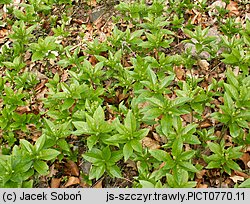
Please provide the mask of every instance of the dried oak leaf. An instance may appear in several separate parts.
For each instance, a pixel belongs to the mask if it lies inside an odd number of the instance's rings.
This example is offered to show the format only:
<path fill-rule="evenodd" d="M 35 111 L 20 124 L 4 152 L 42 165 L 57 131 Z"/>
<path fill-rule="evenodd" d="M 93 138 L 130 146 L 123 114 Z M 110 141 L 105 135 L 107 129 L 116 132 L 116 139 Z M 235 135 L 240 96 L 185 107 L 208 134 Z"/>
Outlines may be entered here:
<path fill-rule="evenodd" d="M 230 2 L 227 6 L 226 9 L 229 10 L 229 14 L 230 16 L 237 15 L 235 16 L 239 15 L 238 4 L 237 2 L 231 1 Z"/>
<path fill-rule="evenodd" d="M 77 177 L 72 177 L 74 176 L 70 177 L 69 178 L 67 182 L 64 187 L 66 187 L 66 188 L 73 185 L 80 184 L 80 179 Z"/>
<path fill-rule="evenodd" d="M 75 176 L 79 176 L 79 169 L 75 162 L 74 162 L 70 160 L 69 159 L 65 165 L 66 167 L 66 172 L 70 175 Z"/>
<path fill-rule="evenodd" d="M 160 147 L 159 142 L 148 137 L 144 137 L 146 138 L 143 138 L 142 143 L 143 146 L 147 147 L 152 150 L 155 149 L 159 149 L 161 146 Z"/>
<path fill-rule="evenodd" d="M 59 188 L 60 187 L 61 179 L 62 178 L 52 178 L 51 183 L 51 188 Z"/>

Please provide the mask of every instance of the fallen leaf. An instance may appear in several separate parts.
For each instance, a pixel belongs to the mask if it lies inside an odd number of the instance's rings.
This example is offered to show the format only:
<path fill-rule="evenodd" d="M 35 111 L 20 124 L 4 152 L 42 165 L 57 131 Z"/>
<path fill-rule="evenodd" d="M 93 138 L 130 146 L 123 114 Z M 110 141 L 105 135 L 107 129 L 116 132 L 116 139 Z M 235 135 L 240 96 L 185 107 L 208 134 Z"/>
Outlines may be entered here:
<path fill-rule="evenodd" d="M 205 170 L 200 170 L 202 171 L 198 171 L 196 174 L 196 176 L 198 179 L 202 179 L 204 175 L 205 175 L 207 171 Z"/>
<path fill-rule="evenodd" d="M 48 177 L 52 177 L 56 175 L 58 171 L 55 166 L 55 164 L 53 164 L 50 166 L 49 173 L 47 176 Z"/>
<path fill-rule="evenodd" d="M 159 149 L 161 146 L 160 147 L 159 142 L 148 137 L 144 137 L 146 138 L 143 138 L 142 143 L 143 146 L 147 147 L 152 150 L 155 149 Z"/>
<path fill-rule="evenodd" d="M 68 187 L 73 185 L 80 184 L 80 179 L 77 177 L 69 177 L 68 181 L 67 182 L 64 187 Z"/>
<path fill-rule="evenodd" d="M 67 169 L 66 170 L 69 175 L 75 176 L 79 176 L 79 169 L 75 162 L 74 162 L 70 160 L 69 159 L 65 165 Z"/>
<path fill-rule="evenodd" d="M 211 65 L 205 60 L 198 60 L 198 64 L 200 68 L 204 70 L 208 70 L 209 69 L 209 65 Z"/>
<path fill-rule="evenodd" d="M 208 188 L 208 185 L 206 184 L 199 184 L 195 187 L 200 188 Z"/>
<path fill-rule="evenodd" d="M 181 65 L 180 67 L 176 66 L 174 67 L 174 71 L 176 75 L 176 77 L 180 80 L 182 80 L 185 73 L 184 69 L 182 69 Z"/>
<path fill-rule="evenodd" d="M 250 178 L 250 176 L 247 174 L 243 172 L 239 171 L 234 171 L 236 175 L 240 176 L 246 179 Z"/>
<path fill-rule="evenodd" d="M 133 161 L 129 159 L 125 162 L 128 168 L 129 167 L 133 168 L 133 170 L 137 170 L 137 167 L 135 161 Z"/>
<path fill-rule="evenodd" d="M 51 188 L 59 188 L 60 186 L 61 178 L 52 178 L 51 183 Z"/>
<path fill-rule="evenodd" d="M 248 164 L 250 161 L 250 157 L 249 153 L 244 153 L 240 159 L 242 160 L 246 168 L 250 167 L 248 165 Z"/>
<path fill-rule="evenodd" d="M 94 188 L 102 188 L 102 184 L 103 178 L 101 179 L 94 184 L 93 187 Z"/>
<path fill-rule="evenodd" d="M 28 113 L 32 110 L 27 106 L 21 106 L 16 108 L 17 113 L 21 115 L 25 113 Z"/>
<path fill-rule="evenodd" d="M 235 175 L 229 178 L 232 179 L 234 183 L 237 183 L 239 181 L 244 181 L 244 177 L 239 176 Z"/>
<path fill-rule="evenodd" d="M 235 16 L 239 15 L 238 7 L 238 3 L 237 3 L 233 1 L 229 1 L 231 2 L 227 5 L 226 9 L 229 10 L 229 16 L 230 16 L 237 15 Z"/>

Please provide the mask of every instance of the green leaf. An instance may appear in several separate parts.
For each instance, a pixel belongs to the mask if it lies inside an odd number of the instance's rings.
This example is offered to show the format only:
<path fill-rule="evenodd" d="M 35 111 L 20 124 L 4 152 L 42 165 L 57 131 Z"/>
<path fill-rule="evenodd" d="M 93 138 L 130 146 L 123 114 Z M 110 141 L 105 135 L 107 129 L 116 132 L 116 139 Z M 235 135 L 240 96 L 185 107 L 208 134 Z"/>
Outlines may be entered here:
<path fill-rule="evenodd" d="M 34 146 L 36 150 L 36 152 L 37 152 L 41 151 L 44 146 L 46 138 L 46 137 L 47 136 L 43 135 L 39 137 Z"/>
<path fill-rule="evenodd" d="M 128 131 L 129 130 L 131 132 L 135 132 L 137 128 L 137 124 L 136 119 L 131 110 L 130 109 L 125 119 L 124 120 L 124 124 Z"/>
<path fill-rule="evenodd" d="M 239 94 L 236 88 L 232 85 L 231 85 L 224 83 L 224 88 L 225 86 L 226 92 L 227 92 L 235 99 L 233 100 L 238 100 L 239 98 Z"/>
<path fill-rule="evenodd" d="M 82 155 L 84 159 L 92 163 L 97 163 L 101 161 L 102 161 L 102 157 L 101 156 L 102 152 L 98 149 L 94 149 L 94 147 L 91 151 L 86 153 Z"/>
<path fill-rule="evenodd" d="M 235 138 L 239 136 L 240 134 L 240 128 L 237 123 L 229 123 L 228 127 L 229 126 L 230 133 L 233 138 Z"/>
<path fill-rule="evenodd" d="M 142 152 L 142 144 L 137 140 L 135 139 L 130 142 L 130 143 L 133 149 L 138 152 Z"/>
<path fill-rule="evenodd" d="M 182 152 L 179 158 L 177 159 L 184 160 L 188 160 L 192 158 L 194 156 L 195 152 L 194 150 L 189 150 L 191 151 Z"/>
<path fill-rule="evenodd" d="M 39 158 L 43 160 L 52 160 L 56 158 L 60 153 L 60 152 L 54 149 L 44 149 L 40 151 Z"/>
<path fill-rule="evenodd" d="M 107 147 L 103 148 L 102 153 L 102 158 L 106 161 L 108 161 L 109 160 L 111 156 L 111 152 L 109 146 L 105 146 Z"/>
<path fill-rule="evenodd" d="M 105 120 L 105 118 L 104 112 L 101 106 L 99 106 L 95 111 L 93 115 L 93 117 L 97 124 L 101 124 L 99 123 Z"/>
<path fill-rule="evenodd" d="M 229 69 L 228 69 L 226 74 L 228 82 L 232 85 L 237 88 L 238 86 L 239 88 L 239 83 L 233 72 Z"/>
<path fill-rule="evenodd" d="M 226 163 L 226 165 L 230 168 L 234 170 L 241 171 L 242 171 L 242 170 L 239 165 L 235 162 L 231 160 L 227 160 Z"/>
<path fill-rule="evenodd" d="M 97 180 L 104 174 L 105 170 L 105 166 L 104 164 L 100 166 L 92 166 L 89 173 L 89 179 L 91 180 L 95 178 Z"/>
<path fill-rule="evenodd" d="M 33 153 L 33 147 L 27 140 L 23 139 L 22 140 L 21 138 L 20 143 L 23 148 L 26 148 L 24 149 L 30 153 Z"/>
<path fill-rule="evenodd" d="M 181 161 L 179 164 L 182 168 L 188 171 L 193 172 L 197 172 L 198 171 L 195 166 L 192 166 L 194 165 L 189 162 L 187 162 Z"/>
<path fill-rule="evenodd" d="M 88 137 L 87 140 L 87 146 L 89 149 L 90 151 L 98 141 L 99 137 L 96 135 L 92 135 Z"/>
<path fill-rule="evenodd" d="M 70 147 L 66 140 L 64 139 L 59 139 L 57 142 L 57 144 L 61 149 L 65 151 L 70 152 Z"/>
<path fill-rule="evenodd" d="M 90 134 L 94 133 L 93 132 L 92 130 L 86 122 L 78 121 L 76 122 L 72 122 L 73 124 L 77 129 L 77 131 L 73 132 L 75 135 Z"/>
<path fill-rule="evenodd" d="M 219 161 L 213 161 L 209 162 L 209 163 L 206 167 L 207 169 L 220 168 L 221 166 L 221 162 Z"/>
<path fill-rule="evenodd" d="M 156 159 L 161 162 L 164 161 L 172 160 L 171 159 L 170 155 L 166 152 L 167 151 L 157 149 L 155 150 L 149 150 L 149 153 Z"/>
<path fill-rule="evenodd" d="M 66 100 L 65 98 L 63 105 L 61 106 L 61 110 L 65 110 L 68 109 L 74 104 L 75 100 L 71 98 L 67 98 Z"/>
<path fill-rule="evenodd" d="M 191 98 L 187 97 L 180 97 L 176 98 L 173 102 L 173 104 L 175 107 L 184 105 L 186 103 L 192 100 Z"/>
<path fill-rule="evenodd" d="M 211 142 L 208 142 L 208 146 L 210 150 L 216 154 L 221 155 L 222 153 L 221 146 L 219 144 Z"/>
<path fill-rule="evenodd" d="M 250 178 L 249 178 L 246 180 L 237 187 L 241 188 L 250 188 Z"/>
<path fill-rule="evenodd" d="M 40 175 L 44 175 L 48 174 L 48 170 L 49 168 L 47 164 L 46 163 L 46 162 L 39 160 L 35 160 L 33 164 L 34 168 Z"/>
<path fill-rule="evenodd" d="M 141 140 L 142 139 L 146 136 L 148 135 L 149 129 L 147 128 L 145 129 L 141 129 L 138 131 L 134 133 L 133 137 L 137 139 L 137 140 Z"/>
<path fill-rule="evenodd" d="M 139 182 L 142 186 L 142 188 L 155 188 L 154 184 L 148 181 L 144 180 L 139 180 Z"/>
<path fill-rule="evenodd" d="M 133 149 L 130 143 L 129 142 L 125 144 L 123 148 L 124 161 L 125 160 L 126 161 L 131 157 L 133 153 Z"/>
<path fill-rule="evenodd" d="M 176 157 L 177 157 L 182 153 L 183 147 L 183 142 L 181 137 L 177 137 L 173 143 L 172 148 L 172 155 Z"/>
<path fill-rule="evenodd" d="M 39 60 L 42 60 L 44 56 L 44 55 L 41 51 L 37 51 L 33 53 L 32 58 L 32 62 Z"/>
<path fill-rule="evenodd" d="M 112 177 L 118 178 L 122 178 L 121 172 L 118 166 L 114 165 L 112 166 L 107 167 L 107 171 L 112 175 Z"/>
<path fill-rule="evenodd" d="M 224 98 L 224 104 L 231 109 L 234 107 L 234 103 L 232 99 L 228 93 L 226 92 L 225 91 Z"/>
<path fill-rule="evenodd" d="M 112 164 L 113 164 L 119 161 L 123 156 L 123 152 L 120 150 L 118 151 L 112 151 L 111 156 L 111 157 L 108 162 Z"/>

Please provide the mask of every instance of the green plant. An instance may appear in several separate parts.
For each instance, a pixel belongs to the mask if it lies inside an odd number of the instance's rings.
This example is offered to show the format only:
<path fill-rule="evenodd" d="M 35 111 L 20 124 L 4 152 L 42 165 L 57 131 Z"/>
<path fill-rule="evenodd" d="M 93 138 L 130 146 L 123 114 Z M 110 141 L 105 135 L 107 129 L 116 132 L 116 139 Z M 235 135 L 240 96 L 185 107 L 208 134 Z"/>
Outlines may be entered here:
<path fill-rule="evenodd" d="M 144 137 L 148 135 L 149 129 L 145 128 L 146 129 L 139 129 L 139 125 L 134 115 L 131 110 L 127 113 L 125 120 L 124 118 L 124 125 L 120 123 L 121 122 L 117 119 L 115 120 L 114 125 L 118 133 L 107 139 L 112 144 L 116 144 L 118 143 L 123 144 L 122 150 L 123 149 L 124 160 L 126 161 L 133 155 L 134 151 L 137 152 L 141 153 L 142 151 L 142 146 L 140 142 Z"/>
<path fill-rule="evenodd" d="M 54 41 L 56 41 L 56 38 L 53 36 L 49 36 L 44 39 L 40 38 L 39 38 L 37 43 L 31 43 L 29 47 L 33 54 L 32 55 L 32 61 L 42 60 L 42 59 L 46 58 L 51 59 L 55 59 L 56 55 L 57 55 L 56 50 L 58 48 L 58 44 Z"/>
<path fill-rule="evenodd" d="M 22 188 L 26 187 L 31 188 L 33 184 L 33 180 L 27 180 L 34 174 L 34 170 L 30 167 L 32 167 L 32 161 L 28 158 L 23 156 L 20 150 L 16 145 L 13 149 L 13 150 L 11 155 L 1 155 L 0 158 L 0 168 L 1 172 L 0 179 L 0 187 L 3 188 Z"/>
<path fill-rule="evenodd" d="M 208 169 L 211 169 L 216 168 L 221 169 L 221 172 L 225 171 L 227 173 L 230 175 L 231 175 L 231 170 L 234 170 L 241 171 L 241 169 L 239 165 L 233 160 L 238 159 L 243 155 L 243 153 L 239 151 L 243 148 L 241 146 L 235 147 L 231 147 L 225 148 L 225 141 L 223 138 L 220 143 L 220 144 L 209 142 L 208 141 L 208 145 L 209 149 L 214 153 L 211 155 L 207 157 L 205 155 L 204 158 L 208 163 L 209 164 L 205 167 Z"/>
<path fill-rule="evenodd" d="M 32 160 L 32 165 L 35 171 L 36 170 L 40 175 L 44 175 L 48 174 L 48 172 L 49 168 L 47 163 L 44 161 L 48 161 L 56 159 L 56 158 L 60 153 L 60 152 L 54 149 L 45 147 L 46 137 L 47 136 L 44 135 L 40 136 L 34 145 L 33 145 L 29 142 L 27 140 L 23 139 L 20 140 L 21 150 L 26 158 L 28 158 L 31 162 Z"/>
<path fill-rule="evenodd" d="M 220 105 L 220 110 L 221 108 L 222 112 L 215 112 L 211 114 L 212 117 L 228 126 L 232 137 L 236 137 L 240 135 L 240 134 L 243 130 L 242 128 L 250 129 L 248 123 L 250 119 L 249 108 L 250 107 L 249 100 L 250 95 L 249 94 L 250 87 L 249 84 L 249 77 L 243 78 L 241 84 L 238 80 L 234 75 L 232 71 L 228 70 L 227 75 L 227 77 L 228 83 L 224 83 L 225 90 L 224 97 L 224 105 Z"/>
<path fill-rule="evenodd" d="M 90 135 L 87 139 L 87 145 L 90 150 L 99 142 L 106 144 L 108 144 L 109 139 L 111 133 L 114 128 L 113 124 L 112 124 L 107 121 L 105 121 L 105 117 L 104 112 L 101 106 L 99 106 L 95 111 L 92 118 L 88 113 L 85 114 L 86 120 L 86 122 L 81 121 L 77 121 L 73 122 L 73 123 L 77 130 L 73 132 L 76 135 Z"/>
<path fill-rule="evenodd" d="M 105 172 L 112 177 L 121 178 L 122 176 L 119 168 L 116 164 L 122 157 L 123 156 L 121 151 L 111 151 L 109 146 L 106 146 L 101 150 L 94 148 L 90 149 L 92 150 L 88 152 L 84 154 L 83 153 L 83 158 L 92 163 L 91 169 L 89 175 L 89 179 L 94 179 L 94 178 L 98 180 Z"/>

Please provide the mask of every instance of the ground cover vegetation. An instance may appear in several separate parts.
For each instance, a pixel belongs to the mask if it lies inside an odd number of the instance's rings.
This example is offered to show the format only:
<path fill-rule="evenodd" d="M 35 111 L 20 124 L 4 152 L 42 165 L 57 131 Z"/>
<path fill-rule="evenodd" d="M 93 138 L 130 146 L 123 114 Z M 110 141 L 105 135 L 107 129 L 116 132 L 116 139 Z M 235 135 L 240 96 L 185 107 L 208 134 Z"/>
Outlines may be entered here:
<path fill-rule="evenodd" d="M 0 187 L 45 187 L 92 187 L 99 188 L 118 187 L 141 188 L 151 187 L 160 188 L 208 188 L 223 187 L 227 188 L 250 187 L 250 78 L 249 74 L 250 58 L 250 5 L 248 0 L 186 0 L 182 1 L 164 0 L 105 1 L 95 0 L 0 0 L 0 173 Z"/>

